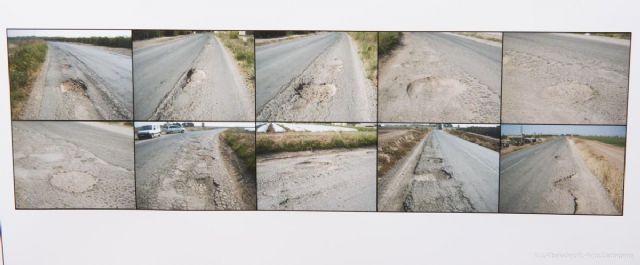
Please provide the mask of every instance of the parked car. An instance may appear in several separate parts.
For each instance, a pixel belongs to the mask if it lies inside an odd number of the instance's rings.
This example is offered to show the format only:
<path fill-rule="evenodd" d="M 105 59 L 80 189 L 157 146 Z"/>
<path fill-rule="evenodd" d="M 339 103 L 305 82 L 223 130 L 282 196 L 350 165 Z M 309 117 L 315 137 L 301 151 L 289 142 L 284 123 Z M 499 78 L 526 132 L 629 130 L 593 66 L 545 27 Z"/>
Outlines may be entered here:
<path fill-rule="evenodd" d="M 184 133 L 185 131 L 185 129 L 180 125 L 171 125 L 166 129 L 166 133 L 168 134 L 177 133 Z"/>
<path fill-rule="evenodd" d="M 144 139 L 158 137 L 160 136 L 162 131 L 160 126 L 158 125 L 145 125 L 138 128 L 137 129 L 137 133 L 138 139 Z"/>

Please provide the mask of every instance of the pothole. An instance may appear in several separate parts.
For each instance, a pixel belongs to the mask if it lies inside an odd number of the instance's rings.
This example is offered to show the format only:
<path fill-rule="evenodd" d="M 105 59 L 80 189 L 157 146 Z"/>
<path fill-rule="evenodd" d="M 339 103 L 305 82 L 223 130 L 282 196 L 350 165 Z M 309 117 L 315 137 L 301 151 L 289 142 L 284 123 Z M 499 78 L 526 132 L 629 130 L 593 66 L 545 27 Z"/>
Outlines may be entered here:
<path fill-rule="evenodd" d="M 443 163 L 443 159 L 438 157 L 428 157 L 426 160 L 431 163 L 435 163 L 439 164 Z"/>
<path fill-rule="evenodd" d="M 295 93 L 305 100 L 312 101 L 316 101 L 320 102 L 328 100 L 336 94 L 337 89 L 335 85 L 328 83 L 300 83 L 294 89 Z"/>
<path fill-rule="evenodd" d="M 63 64 L 62 67 L 63 65 L 63 69 L 70 69 L 72 66 L 69 64 Z"/>
<path fill-rule="evenodd" d="M 584 102 L 589 100 L 596 96 L 597 92 L 591 86 L 577 82 L 565 82 L 553 86 L 545 87 L 542 92 L 542 96 L 556 101 L 563 101 Z"/>
<path fill-rule="evenodd" d="M 452 97 L 462 92 L 467 89 L 467 85 L 455 79 L 447 78 L 443 78 L 427 76 L 423 78 L 417 79 L 409 83 L 406 87 L 406 92 L 408 96 L 414 98 L 423 97 L 427 97 L 431 98 L 437 95 L 439 98 L 446 97 Z"/>
<path fill-rule="evenodd" d="M 436 179 L 441 180 L 447 180 L 452 178 L 453 176 L 453 171 L 448 167 L 444 167 L 442 168 L 436 172 Z"/>
<path fill-rule="evenodd" d="M 50 184 L 59 189 L 67 192 L 76 193 L 80 193 L 85 192 L 93 188 L 97 183 L 97 179 L 93 176 L 89 174 L 83 172 L 73 171 L 64 172 L 53 175 L 49 180 Z"/>
<path fill-rule="evenodd" d="M 61 83 L 60 88 L 62 92 L 72 92 L 81 93 L 85 95 L 86 95 L 87 86 L 85 82 L 79 79 L 77 79 L 71 78 L 73 79 L 68 79 Z"/>
<path fill-rule="evenodd" d="M 205 79 L 206 79 L 206 73 L 202 70 L 191 68 L 185 74 L 179 87 L 185 89 L 183 88 L 187 87 L 190 83 L 199 82 Z"/>

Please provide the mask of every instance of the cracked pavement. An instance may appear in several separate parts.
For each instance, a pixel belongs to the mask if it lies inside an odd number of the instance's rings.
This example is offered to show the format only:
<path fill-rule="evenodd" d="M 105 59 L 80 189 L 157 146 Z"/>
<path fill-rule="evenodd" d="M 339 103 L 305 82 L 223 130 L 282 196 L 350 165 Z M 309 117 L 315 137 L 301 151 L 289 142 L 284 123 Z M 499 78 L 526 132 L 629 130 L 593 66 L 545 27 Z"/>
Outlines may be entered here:
<path fill-rule="evenodd" d="M 500 169 L 501 174 L 500 183 L 500 212 L 519 213 L 589 214 L 614 215 L 620 214 L 609 198 L 605 189 L 595 176 L 591 173 L 578 153 L 574 144 L 566 137 L 557 137 L 557 138 L 538 145 L 533 146 L 502 157 Z"/>
<path fill-rule="evenodd" d="M 136 154 L 136 182 L 137 204 L 139 209 L 194 210 L 255 210 L 255 180 L 241 174 L 238 169 L 231 165 L 229 155 L 223 151 L 219 134 L 223 129 L 196 131 L 192 132 L 188 131 L 183 134 L 164 135 L 159 138 L 136 141 L 135 146 Z"/>
<path fill-rule="evenodd" d="M 399 162 L 380 182 L 378 208 L 382 211 L 448 212 L 498 212 L 498 153 L 494 151 L 464 140 L 439 130 L 434 130 L 404 159 Z"/>
<path fill-rule="evenodd" d="M 67 122 L 13 121 L 14 168 L 15 182 L 16 207 L 25 209 L 34 208 L 135 208 L 133 140 L 133 128 L 102 122 Z"/>

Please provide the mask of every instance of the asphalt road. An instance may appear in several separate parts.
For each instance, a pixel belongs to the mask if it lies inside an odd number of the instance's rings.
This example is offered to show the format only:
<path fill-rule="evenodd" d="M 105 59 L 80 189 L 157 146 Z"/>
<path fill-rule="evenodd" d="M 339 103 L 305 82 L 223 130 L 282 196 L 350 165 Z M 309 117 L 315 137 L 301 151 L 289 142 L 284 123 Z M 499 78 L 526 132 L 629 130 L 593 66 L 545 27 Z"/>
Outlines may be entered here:
<path fill-rule="evenodd" d="M 80 44 L 57 42 L 47 42 L 48 46 L 47 57 L 39 76 L 36 80 L 23 115 L 25 119 L 131 119 L 133 115 L 132 64 L 130 55 L 124 55 L 128 52 L 117 52 L 110 48 Z M 75 91 L 63 87 L 63 83 L 71 79 L 81 80 L 86 86 L 86 91 L 79 90 Z"/>
<path fill-rule="evenodd" d="M 350 211 L 376 211 L 376 151 L 371 147 L 351 150 L 336 150 L 309 152 L 299 152 L 258 157 L 257 168 L 258 210 L 305 210 Z"/>
<path fill-rule="evenodd" d="M 258 109 L 261 109 L 268 101 L 272 99 L 292 80 L 299 75 L 322 53 L 337 41 L 338 33 L 328 33 L 304 37 L 298 40 L 261 46 L 256 47 L 256 82 L 257 86 L 256 95 L 256 104 Z"/>
<path fill-rule="evenodd" d="M 380 190 L 379 207 L 381 211 L 455 212 L 498 212 L 498 164 L 499 156 L 497 152 L 459 138 L 439 130 L 435 130 L 422 142 L 413 151 L 408 158 L 404 160 L 390 172 Z"/>
<path fill-rule="evenodd" d="M 502 50 L 499 42 L 493 42 L 444 32 L 415 32 L 403 34 L 403 44 L 380 68 L 380 118 L 385 121 L 478 122 L 498 122 L 501 87 L 501 68 Z"/>
<path fill-rule="evenodd" d="M 13 125 L 13 138 L 16 192 L 16 204 L 18 208 L 135 208 L 133 145 L 133 130 L 129 127 L 81 122 L 23 122 L 15 121 Z"/>
<path fill-rule="evenodd" d="M 257 47 L 256 52 L 256 100 L 259 120 L 292 120 L 301 121 L 305 120 L 344 121 L 375 121 L 376 96 L 375 89 L 370 81 L 366 79 L 361 60 L 358 55 L 356 46 L 347 34 L 342 32 L 328 32 Z"/>
<path fill-rule="evenodd" d="M 630 46 L 630 41 L 596 36 L 588 36 L 573 34 L 531 33 L 506 33 L 504 39 L 505 58 L 504 63 L 503 98 L 503 121 L 514 123 L 592 124 L 626 124 Z"/>
<path fill-rule="evenodd" d="M 207 33 L 179 37 L 171 39 L 156 39 L 141 41 L 146 45 L 133 45 L 143 47 L 135 48 L 133 53 L 135 90 L 135 117 L 139 120 L 156 120 L 161 119 L 178 120 L 182 119 L 199 120 L 253 120 L 254 114 L 254 106 L 253 99 L 236 62 L 223 45 L 213 34 Z"/>
<path fill-rule="evenodd" d="M 533 146 L 502 157 L 500 169 L 501 174 L 500 185 L 500 212 L 521 213 L 589 214 L 619 214 L 608 197 L 607 193 L 595 176 L 591 174 L 573 145 L 566 137 L 559 137 L 544 143 Z"/>
<path fill-rule="evenodd" d="M 136 153 L 136 178 L 137 206 L 142 209 L 200 210 L 248 210 L 255 209 L 255 195 L 244 194 L 253 187 L 246 187 L 247 183 L 242 181 L 242 177 L 228 163 L 228 159 L 221 150 L 218 134 L 223 130 L 216 130 L 188 132 L 181 134 L 164 135 L 159 138 L 136 141 L 135 147 Z M 253 201 L 247 201 L 246 198 L 253 198 Z"/>

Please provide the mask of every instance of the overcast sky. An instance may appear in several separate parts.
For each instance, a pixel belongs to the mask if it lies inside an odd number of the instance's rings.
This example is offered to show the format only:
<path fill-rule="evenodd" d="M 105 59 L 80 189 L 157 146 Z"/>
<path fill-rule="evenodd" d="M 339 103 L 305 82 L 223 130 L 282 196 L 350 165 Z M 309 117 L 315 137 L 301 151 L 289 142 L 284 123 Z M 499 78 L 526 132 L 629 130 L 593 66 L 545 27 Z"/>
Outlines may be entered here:
<path fill-rule="evenodd" d="M 45 37 L 115 37 L 119 36 L 130 37 L 132 32 L 129 30 L 7 30 L 8 37 L 30 36 Z"/>
<path fill-rule="evenodd" d="M 626 126 L 603 126 L 581 125 L 521 125 L 525 134 L 550 134 L 554 135 L 565 134 L 574 134 L 586 136 L 626 136 Z M 515 135 L 520 134 L 520 125 L 503 125 L 501 128 L 502 135 Z"/>
<path fill-rule="evenodd" d="M 204 122 L 206 127 L 254 127 L 254 123 L 252 122 Z M 144 125 L 155 124 L 163 124 L 166 122 L 135 122 L 135 127 L 139 127 Z M 202 122 L 193 122 L 195 127 L 200 127 Z"/>

